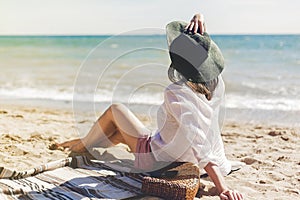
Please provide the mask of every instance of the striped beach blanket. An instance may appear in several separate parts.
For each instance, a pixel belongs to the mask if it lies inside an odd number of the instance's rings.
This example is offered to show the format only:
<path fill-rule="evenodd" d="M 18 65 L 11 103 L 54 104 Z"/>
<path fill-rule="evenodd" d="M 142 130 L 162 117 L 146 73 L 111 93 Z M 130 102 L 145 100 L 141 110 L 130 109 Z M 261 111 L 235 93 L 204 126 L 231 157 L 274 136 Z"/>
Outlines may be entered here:
<path fill-rule="evenodd" d="M 22 199 L 39 200 L 48 199 L 54 200 L 58 199 L 60 200 L 113 199 L 125 199 L 141 195 L 141 190 L 143 175 L 144 174 L 130 173 L 128 169 L 117 164 L 90 160 L 83 156 L 79 156 L 75 157 L 70 157 L 59 161 L 51 162 L 36 168 L 20 172 L 14 171 L 0 167 L 0 200 Z"/>

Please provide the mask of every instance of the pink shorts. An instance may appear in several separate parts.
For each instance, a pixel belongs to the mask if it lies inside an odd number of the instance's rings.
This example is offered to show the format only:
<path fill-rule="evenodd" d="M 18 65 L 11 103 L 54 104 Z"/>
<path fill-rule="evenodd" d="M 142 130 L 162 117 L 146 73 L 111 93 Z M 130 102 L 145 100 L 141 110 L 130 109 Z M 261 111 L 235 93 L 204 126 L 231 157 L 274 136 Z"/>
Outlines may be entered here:
<path fill-rule="evenodd" d="M 151 137 L 147 138 L 139 138 L 137 143 L 135 157 L 135 164 L 134 162 L 135 168 L 137 168 L 143 170 L 151 170 L 156 162 L 154 156 L 153 156 L 150 144 L 151 140 Z"/>

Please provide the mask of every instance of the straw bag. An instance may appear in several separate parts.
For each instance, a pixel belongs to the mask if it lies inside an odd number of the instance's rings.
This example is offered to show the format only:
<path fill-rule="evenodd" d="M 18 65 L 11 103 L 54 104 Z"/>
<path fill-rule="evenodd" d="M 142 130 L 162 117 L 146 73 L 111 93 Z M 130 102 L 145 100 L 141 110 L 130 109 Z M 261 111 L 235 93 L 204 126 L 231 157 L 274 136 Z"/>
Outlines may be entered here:
<path fill-rule="evenodd" d="M 161 173 L 161 177 L 155 177 L 147 176 L 143 178 L 142 188 L 142 192 L 149 195 L 156 196 L 168 199 L 177 200 L 184 200 L 182 199 L 190 200 L 194 199 L 197 193 L 200 183 L 199 175 L 200 177 L 200 171 L 197 165 L 190 163 L 181 163 L 179 166 L 169 169 Z"/>

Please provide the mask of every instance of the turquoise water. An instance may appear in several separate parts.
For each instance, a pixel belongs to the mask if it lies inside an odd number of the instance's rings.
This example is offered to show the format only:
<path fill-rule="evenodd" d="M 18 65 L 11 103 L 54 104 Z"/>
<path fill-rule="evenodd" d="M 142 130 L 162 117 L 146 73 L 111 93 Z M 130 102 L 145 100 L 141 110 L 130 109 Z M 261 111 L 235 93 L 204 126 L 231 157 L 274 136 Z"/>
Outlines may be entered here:
<path fill-rule="evenodd" d="M 0 68 L 1 72 L 0 87 L 0 99 L 42 100 L 58 104 L 62 102 L 92 102 L 103 103 L 120 102 L 132 104 L 141 104 L 146 106 L 159 105 L 162 101 L 162 93 L 165 86 L 169 84 L 166 73 L 170 62 L 168 56 L 166 40 L 164 35 L 155 35 L 151 36 L 47 36 L 24 36 L 16 37 L 4 36 L 0 37 Z M 300 35 L 213 35 L 212 37 L 219 46 L 223 53 L 226 61 L 226 68 L 223 74 L 226 85 L 226 108 L 228 118 L 234 120 L 257 121 L 263 120 L 268 122 L 298 124 L 299 121 L 297 117 L 300 111 Z"/>

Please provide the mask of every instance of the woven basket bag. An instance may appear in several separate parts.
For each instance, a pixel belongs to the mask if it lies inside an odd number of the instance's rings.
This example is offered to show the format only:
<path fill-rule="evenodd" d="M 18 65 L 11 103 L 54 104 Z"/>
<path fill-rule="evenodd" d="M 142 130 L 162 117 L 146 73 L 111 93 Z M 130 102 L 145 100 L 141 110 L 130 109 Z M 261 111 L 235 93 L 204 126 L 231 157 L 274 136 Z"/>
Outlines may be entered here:
<path fill-rule="evenodd" d="M 143 193 L 149 195 L 161 197 L 166 199 L 179 200 L 192 200 L 196 196 L 198 189 L 200 185 L 200 171 L 197 165 L 190 163 L 183 163 L 178 166 L 170 169 L 165 172 L 176 172 L 176 175 L 173 177 L 165 177 L 163 176 L 158 178 L 147 176 L 143 177 L 142 190 Z"/>

